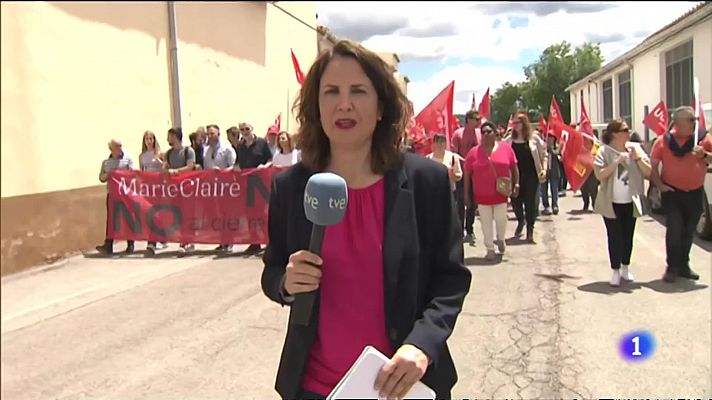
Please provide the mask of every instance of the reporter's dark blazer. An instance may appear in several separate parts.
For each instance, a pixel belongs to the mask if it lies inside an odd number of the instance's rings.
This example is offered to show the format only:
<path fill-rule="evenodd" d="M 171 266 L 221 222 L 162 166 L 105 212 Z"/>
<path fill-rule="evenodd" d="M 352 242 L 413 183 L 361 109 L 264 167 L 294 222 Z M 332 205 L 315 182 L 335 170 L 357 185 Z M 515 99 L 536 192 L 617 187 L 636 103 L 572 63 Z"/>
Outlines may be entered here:
<path fill-rule="evenodd" d="M 405 154 L 399 166 L 385 174 L 385 227 L 383 249 L 386 322 L 387 334 L 395 350 L 404 344 L 412 344 L 426 353 L 431 362 L 422 381 L 434 390 L 440 398 L 449 398 L 451 390 L 457 380 L 457 374 L 446 341 L 452 332 L 471 284 L 471 273 L 463 264 L 462 226 L 457 215 L 447 171 L 444 165 L 414 154 Z M 275 302 L 286 305 L 280 291 L 289 256 L 296 251 L 308 248 L 312 225 L 305 217 L 303 199 L 306 184 L 312 173 L 300 163 L 275 176 L 272 186 L 269 209 L 269 243 L 263 258 L 265 265 L 261 280 L 264 293 Z M 299 396 L 302 378 L 310 349 L 315 337 L 318 320 L 319 299 L 317 295 L 309 326 L 291 324 L 291 314 L 276 380 L 276 390 L 283 398 L 290 399 Z"/>

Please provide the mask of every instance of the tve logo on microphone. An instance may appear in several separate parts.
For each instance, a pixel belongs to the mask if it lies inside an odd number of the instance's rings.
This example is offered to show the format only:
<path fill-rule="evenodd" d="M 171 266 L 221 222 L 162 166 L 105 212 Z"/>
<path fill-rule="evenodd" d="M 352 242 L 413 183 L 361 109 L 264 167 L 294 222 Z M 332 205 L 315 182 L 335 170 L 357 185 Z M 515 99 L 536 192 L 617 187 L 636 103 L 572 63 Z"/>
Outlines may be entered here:
<path fill-rule="evenodd" d="M 342 177 L 332 173 L 316 173 L 308 181 L 305 189 L 304 198 L 304 208 L 307 219 L 315 225 L 326 226 L 338 224 L 343 219 L 348 203 L 348 194 L 346 182 Z"/>

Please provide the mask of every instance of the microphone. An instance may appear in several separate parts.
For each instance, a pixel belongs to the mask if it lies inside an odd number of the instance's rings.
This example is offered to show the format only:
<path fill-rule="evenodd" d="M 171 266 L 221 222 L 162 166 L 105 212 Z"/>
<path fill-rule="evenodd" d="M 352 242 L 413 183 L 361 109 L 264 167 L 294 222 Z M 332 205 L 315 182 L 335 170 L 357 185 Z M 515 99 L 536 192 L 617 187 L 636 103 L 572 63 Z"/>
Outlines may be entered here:
<path fill-rule="evenodd" d="M 307 183 L 304 194 L 304 209 L 306 217 L 313 224 L 308 251 L 321 256 L 321 249 L 326 226 L 338 224 L 344 217 L 348 201 L 348 194 L 346 181 L 341 177 L 332 173 L 317 173 L 310 177 Z M 304 326 L 309 324 L 317 291 L 296 294 L 290 317 L 293 323 Z"/>

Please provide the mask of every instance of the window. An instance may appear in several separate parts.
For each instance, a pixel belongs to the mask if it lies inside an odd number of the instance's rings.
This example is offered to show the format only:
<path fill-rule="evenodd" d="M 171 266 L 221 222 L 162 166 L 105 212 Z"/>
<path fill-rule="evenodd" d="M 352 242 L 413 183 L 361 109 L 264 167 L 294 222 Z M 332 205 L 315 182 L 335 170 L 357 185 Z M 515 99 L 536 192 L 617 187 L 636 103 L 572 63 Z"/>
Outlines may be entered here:
<path fill-rule="evenodd" d="M 609 80 L 604 81 L 602 86 L 603 96 L 603 117 L 604 123 L 608 123 L 613 117 L 613 98 L 612 83 L 612 79 L 607 79 Z"/>
<path fill-rule="evenodd" d="M 619 116 L 626 121 L 629 127 L 632 127 L 632 104 L 631 81 L 631 71 L 629 70 L 618 74 L 618 84 Z"/>
<path fill-rule="evenodd" d="M 665 53 L 666 106 L 671 110 L 682 105 L 689 105 L 692 103 L 693 89 L 693 43 L 690 41 L 675 48 Z"/>

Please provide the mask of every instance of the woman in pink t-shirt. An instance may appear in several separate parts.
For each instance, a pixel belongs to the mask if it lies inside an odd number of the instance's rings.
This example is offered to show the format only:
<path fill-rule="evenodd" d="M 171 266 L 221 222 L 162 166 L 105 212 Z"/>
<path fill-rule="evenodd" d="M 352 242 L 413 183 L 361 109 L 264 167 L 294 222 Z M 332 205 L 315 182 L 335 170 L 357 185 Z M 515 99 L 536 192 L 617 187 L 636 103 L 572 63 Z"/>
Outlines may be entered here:
<path fill-rule="evenodd" d="M 421 381 L 435 391 L 437 398 L 448 398 L 457 378 L 456 369 L 447 345 L 471 282 L 471 275 L 463 260 L 462 232 L 446 167 L 440 163 L 415 154 L 405 153 L 402 147 L 408 118 L 407 99 L 399 87 L 390 69 L 378 55 L 353 42 L 342 41 L 318 56 L 306 77 L 297 101 L 298 139 L 303 154 L 300 162 L 275 176 L 270 194 L 268 225 L 269 244 L 265 253 L 262 287 L 267 297 L 282 305 L 293 306 L 277 375 L 276 389 L 284 399 L 326 398 L 368 345 L 373 346 L 391 359 L 378 373 L 373 385 L 382 397 L 403 398 L 416 382 Z M 331 172 L 344 178 L 348 187 L 348 201 L 342 221 L 325 228 L 320 255 L 308 251 L 312 226 L 304 211 L 305 188 L 309 178 L 319 172 Z M 308 321 L 297 318 L 306 294 L 316 294 Z"/>
<path fill-rule="evenodd" d="M 481 129 L 482 137 L 481 144 L 473 148 L 468 152 L 465 162 L 465 194 L 471 193 L 468 186 L 474 185 L 475 200 L 479 206 L 481 223 L 485 245 L 487 252 L 485 258 L 491 262 L 497 257 L 494 248 L 495 243 L 501 255 L 505 252 L 505 236 L 507 221 L 507 197 L 499 193 L 496 188 L 496 178 L 510 177 L 512 181 L 512 197 L 518 196 L 519 188 L 519 175 L 516 156 L 512 148 L 508 143 L 497 140 L 497 129 L 490 121 L 484 123 Z M 493 238 L 493 220 L 496 226 L 496 242 Z"/>

